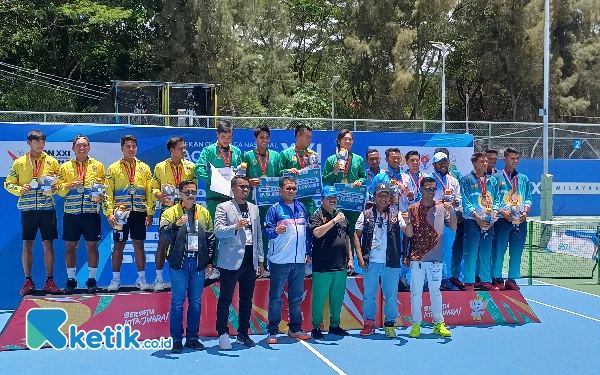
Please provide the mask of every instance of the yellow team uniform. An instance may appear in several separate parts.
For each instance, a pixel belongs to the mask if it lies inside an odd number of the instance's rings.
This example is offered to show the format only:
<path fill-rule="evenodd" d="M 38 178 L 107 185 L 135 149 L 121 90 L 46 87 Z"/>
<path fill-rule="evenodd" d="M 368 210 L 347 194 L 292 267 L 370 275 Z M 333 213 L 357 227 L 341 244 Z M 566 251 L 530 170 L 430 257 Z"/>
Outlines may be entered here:
<path fill-rule="evenodd" d="M 110 165 L 106 173 L 106 185 L 107 185 L 104 209 L 104 213 L 107 217 L 114 213 L 114 209 L 120 205 L 124 205 L 127 211 L 145 212 L 150 216 L 154 215 L 155 211 L 155 198 L 152 192 L 152 183 L 153 177 L 149 166 L 136 158 L 133 163 L 129 163 L 122 159 Z M 134 168 L 135 172 L 133 183 L 134 192 L 130 192 L 130 183 L 125 164 L 129 169 Z"/>
<path fill-rule="evenodd" d="M 179 165 L 173 165 L 170 158 L 156 164 L 154 171 L 154 177 L 152 183 L 152 192 L 154 196 L 162 191 L 160 186 L 168 184 L 174 185 L 177 189 L 178 182 L 189 180 L 193 181 L 197 184 L 197 179 L 194 172 L 195 164 L 189 160 L 183 159 Z M 179 178 L 177 180 L 174 175 L 174 171 L 178 174 Z M 169 207 L 161 207 L 165 209 Z"/>
<path fill-rule="evenodd" d="M 86 162 L 81 163 L 73 159 L 62 164 L 60 168 L 58 183 L 58 193 L 61 197 L 65 197 L 64 209 L 64 213 L 72 214 L 91 213 L 97 213 L 97 203 L 92 201 L 90 197 L 92 182 L 97 182 L 105 183 L 105 172 L 104 165 L 99 161 L 89 157 Z M 85 173 L 83 179 L 84 193 L 78 193 L 76 189 L 67 189 L 67 184 L 80 180 L 78 172 L 78 167 L 80 171 L 85 167 Z"/>
<path fill-rule="evenodd" d="M 4 186 L 7 191 L 15 196 L 19 197 L 17 205 L 18 209 L 22 211 L 45 210 L 51 210 L 55 209 L 55 203 L 53 197 L 44 195 L 41 190 L 41 177 L 49 175 L 57 176 L 59 173 L 59 164 L 56 159 L 43 152 L 36 158 L 30 158 L 30 154 L 29 152 L 15 160 L 7 177 L 4 182 Z M 34 164 L 38 165 L 41 164 L 37 178 L 39 185 L 37 189 L 32 189 L 25 194 L 21 194 L 21 186 L 28 184 L 33 180 L 34 170 Z"/>

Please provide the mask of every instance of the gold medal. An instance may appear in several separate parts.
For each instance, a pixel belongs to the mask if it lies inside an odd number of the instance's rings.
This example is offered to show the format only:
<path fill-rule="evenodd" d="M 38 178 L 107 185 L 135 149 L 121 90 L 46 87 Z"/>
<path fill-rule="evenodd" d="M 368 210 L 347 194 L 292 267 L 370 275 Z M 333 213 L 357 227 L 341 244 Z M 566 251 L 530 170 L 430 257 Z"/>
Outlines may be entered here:
<path fill-rule="evenodd" d="M 348 179 L 346 178 L 342 178 L 341 181 L 343 183 L 348 183 Z"/>

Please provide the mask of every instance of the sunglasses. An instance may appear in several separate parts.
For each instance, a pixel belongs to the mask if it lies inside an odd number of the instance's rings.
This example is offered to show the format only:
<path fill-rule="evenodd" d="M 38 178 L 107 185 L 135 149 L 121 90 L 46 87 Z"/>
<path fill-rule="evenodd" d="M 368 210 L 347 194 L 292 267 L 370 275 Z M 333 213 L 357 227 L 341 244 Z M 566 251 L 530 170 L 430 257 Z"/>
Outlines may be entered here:
<path fill-rule="evenodd" d="M 436 190 L 436 188 L 430 187 L 424 188 L 426 187 L 422 187 L 421 190 L 428 192 L 435 192 Z"/>
<path fill-rule="evenodd" d="M 250 188 L 250 186 L 248 185 L 237 185 L 239 186 L 236 186 L 242 190 L 249 190 Z"/>
<path fill-rule="evenodd" d="M 284 189 L 287 191 L 297 191 L 297 187 L 288 187 Z"/>
<path fill-rule="evenodd" d="M 197 191 L 195 190 L 188 190 L 181 193 L 185 194 L 184 195 L 189 197 L 190 195 L 195 196 L 197 195 Z"/>

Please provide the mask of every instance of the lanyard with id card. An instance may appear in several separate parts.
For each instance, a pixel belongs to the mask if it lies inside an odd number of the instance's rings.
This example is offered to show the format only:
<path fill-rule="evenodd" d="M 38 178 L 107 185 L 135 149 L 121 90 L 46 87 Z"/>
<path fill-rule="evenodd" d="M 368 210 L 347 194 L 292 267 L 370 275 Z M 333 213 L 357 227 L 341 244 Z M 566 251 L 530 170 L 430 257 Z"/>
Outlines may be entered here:
<path fill-rule="evenodd" d="M 187 233 L 187 252 L 198 252 L 199 247 L 198 244 L 198 234 L 199 230 L 198 225 L 198 212 L 196 209 L 194 212 L 194 220 L 193 220 L 196 231 L 192 233 L 192 228 L 189 222 L 189 217 L 186 223 Z M 187 210 L 183 208 L 184 215 L 188 215 Z"/>

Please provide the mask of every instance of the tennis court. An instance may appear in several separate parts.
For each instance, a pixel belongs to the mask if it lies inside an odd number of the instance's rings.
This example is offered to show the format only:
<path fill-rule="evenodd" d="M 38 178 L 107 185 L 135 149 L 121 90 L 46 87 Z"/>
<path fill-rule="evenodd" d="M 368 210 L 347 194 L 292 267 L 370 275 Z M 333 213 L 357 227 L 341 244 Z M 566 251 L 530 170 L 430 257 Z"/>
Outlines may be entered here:
<path fill-rule="evenodd" d="M 365 374 L 377 371 L 384 373 L 505 374 L 591 374 L 600 372 L 592 345 L 600 336 L 600 297 L 535 281 L 533 286 L 527 286 L 527 279 L 520 279 L 522 293 L 542 323 L 517 326 L 492 326 L 450 327 L 454 337 L 444 339 L 430 334 L 429 328 L 423 328 L 421 339 L 408 339 L 409 328 L 398 328 L 397 339 L 386 339 L 382 330 L 370 337 L 360 337 L 357 331 L 351 331 L 351 336 L 343 338 L 327 335 L 324 341 L 299 342 L 288 338 L 281 339 L 279 344 L 271 346 L 265 344 L 263 336 L 253 336 L 258 343 L 256 348 L 243 348 L 235 343 L 233 351 L 220 351 L 215 337 L 202 340 L 208 349 L 200 352 L 185 351 L 177 356 L 166 350 L 156 351 L 63 350 L 45 349 L 34 351 L 0 352 L 0 366 L 5 374 L 70 373 L 102 374 L 111 373 L 171 373 L 189 370 L 205 373 L 226 371 L 231 373 L 254 374 L 286 373 L 291 374 Z M 4 325 L 11 313 L 0 311 L 0 328 Z"/>

